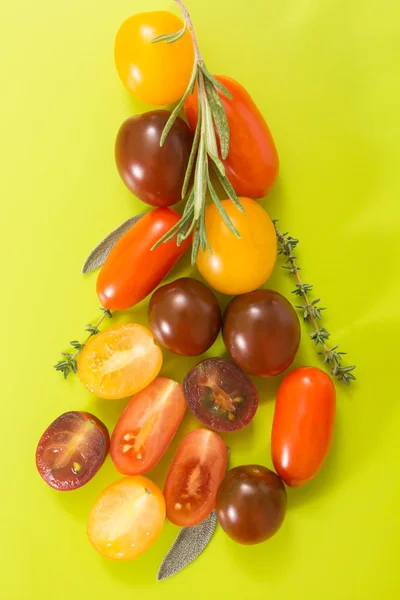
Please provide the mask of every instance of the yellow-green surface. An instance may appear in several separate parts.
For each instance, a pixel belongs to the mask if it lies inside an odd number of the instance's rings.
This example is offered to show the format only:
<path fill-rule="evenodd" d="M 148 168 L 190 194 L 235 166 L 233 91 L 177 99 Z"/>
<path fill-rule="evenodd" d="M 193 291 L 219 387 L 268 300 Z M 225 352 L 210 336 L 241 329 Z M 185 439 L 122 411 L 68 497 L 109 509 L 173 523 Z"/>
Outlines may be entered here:
<path fill-rule="evenodd" d="M 302 489 L 289 491 L 289 506 L 285 524 L 274 539 L 257 547 L 238 547 L 219 530 L 206 552 L 186 571 L 161 585 L 155 582 L 158 564 L 179 530 L 168 523 L 156 545 L 136 562 L 125 564 L 108 563 L 93 551 L 85 537 L 85 519 L 98 492 L 118 476 L 109 459 L 92 483 L 76 493 L 60 494 L 47 487 L 35 471 L 34 450 L 41 432 L 58 415 L 73 408 L 93 411 L 112 428 L 125 403 L 93 399 L 73 378 L 66 382 L 51 368 L 67 341 L 81 337 L 84 325 L 98 315 L 94 275 L 84 279 L 79 270 L 87 251 L 108 231 L 144 207 L 122 186 L 113 163 L 114 136 L 124 117 L 146 109 L 130 97 L 119 82 L 113 65 L 113 39 L 120 22 L 135 11 L 175 8 L 171 0 L 68 1 L 24 0 L 0 3 L 1 212 L 1 530 L 0 593 L 1 600 L 69 600 L 217 598 L 337 600 L 399 599 L 399 399 L 397 386 L 400 282 L 398 262 L 400 162 L 400 66 L 399 5 L 397 0 L 285 0 L 187 0 L 209 68 L 235 77 L 247 87 L 270 124 L 281 156 L 280 180 L 264 206 L 301 240 L 299 255 L 305 280 L 314 284 L 329 307 L 326 324 L 357 366 L 358 382 L 350 391 L 338 386 L 337 426 L 332 451 L 320 476 Z M 270 434 L 274 397 L 279 380 L 260 383 L 261 407 L 251 427 L 227 438 L 232 449 L 232 464 L 261 463 L 270 466 Z M 187 367 L 195 362 L 166 355 L 162 373 L 181 380 Z M 297 364 L 319 364 L 305 330 Z M 269 284 L 288 295 L 292 284 L 281 269 L 277 269 Z M 176 442 L 151 475 L 162 486 Z M 146 323 L 146 305 L 128 312 L 125 318 Z M 196 422 L 187 416 L 178 438 Z M 190 272 L 188 262 L 173 274 Z"/>

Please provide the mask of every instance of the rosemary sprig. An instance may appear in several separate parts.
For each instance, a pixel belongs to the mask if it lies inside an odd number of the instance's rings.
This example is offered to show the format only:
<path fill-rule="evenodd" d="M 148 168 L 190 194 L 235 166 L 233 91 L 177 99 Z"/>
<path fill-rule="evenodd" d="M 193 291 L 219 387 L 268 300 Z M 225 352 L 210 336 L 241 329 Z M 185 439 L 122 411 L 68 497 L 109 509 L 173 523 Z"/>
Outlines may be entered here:
<path fill-rule="evenodd" d="M 83 344 L 75 340 L 71 341 L 70 345 L 75 352 L 62 352 L 61 354 L 63 358 L 54 366 L 55 369 L 63 373 L 65 380 L 70 373 L 77 373 L 77 358 L 90 339 L 95 335 L 101 332 L 100 331 L 99 327 L 106 317 L 111 319 L 112 315 L 111 311 L 105 308 L 101 307 L 102 315 L 95 324 L 87 324 L 85 329 L 89 334 Z"/>
<path fill-rule="evenodd" d="M 296 278 L 296 288 L 292 293 L 303 298 L 305 304 L 296 306 L 296 308 L 302 311 L 304 320 L 311 322 L 314 330 L 310 335 L 316 346 L 320 345 L 322 349 L 318 354 L 324 356 L 324 364 L 332 366 L 331 372 L 334 377 L 348 385 L 356 378 L 353 373 L 356 367 L 355 365 L 347 366 L 342 366 L 342 357 L 347 353 L 338 351 L 338 345 L 331 347 L 328 346 L 327 341 L 330 337 L 330 332 L 324 327 L 319 326 L 318 321 L 322 320 L 322 311 L 327 309 L 319 306 L 320 298 L 310 301 L 309 294 L 313 289 L 313 285 L 309 284 L 303 282 L 299 274 L 300 268 L 296 262 L 297 256 L 293 253 L 300 241 L 287 233 L 281 233 L 277 226 L 277 219 L 274 224 L 279 246 L 278 253 L 284 255 L 287 260 L 283 268 Z"/>
<path fill-rule="evenodd" d="M 198 89 L 198 120 L 191 153 L 182 190 L 182 199 L 189 193 L 184 213 L 179 223 L 162 237 L 154 247 L 177 236 L 178 246 L 193 233 L 192 264 L 196 262 L 198 251 L 208 249 L 212 251 L 208 242 L 205 226 L 205 212 L 208 194 L 216 205 L 225 223 L 235 236 L 240 239 L 240 235 L 225 210 L 221 210 L 222 206 L 211 182 L 210 173 L 211 164 L 229 198 L 233 201 L 239 211 L 244 212 L 236 193 L 227 178 L 224 165 L 220 157 L 216 133 L 218 134 L 222 159 L 226 159 L 229 153 L 230 131 L 225 111 L 218 92 L 219 91 L 229 99 L 233 99 L 230 92 L 209 72 L 203 60 L 190 16 L 182 0 L 175 0 L 183 14 L 184 26 L 180 31 L 155 38 L 152 43 L 174 43 L 189 31 L 193 41 L 195 59 L 192 73 L 187 90 L 175 108 L 163 131 L 160 144 L 163 145 L 173 124 L 181 111 L 188 96 L 192 94 L 197 83 Z M 194 172 L 194 183 L 190 190 L 189 185 Z"/>

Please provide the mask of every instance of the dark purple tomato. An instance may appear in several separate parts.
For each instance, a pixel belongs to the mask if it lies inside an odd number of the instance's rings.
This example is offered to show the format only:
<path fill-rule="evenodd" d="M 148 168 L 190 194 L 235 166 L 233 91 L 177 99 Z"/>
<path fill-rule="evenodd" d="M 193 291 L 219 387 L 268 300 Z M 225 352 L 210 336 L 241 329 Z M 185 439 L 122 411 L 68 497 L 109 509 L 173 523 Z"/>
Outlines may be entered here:
<path fill-rule="evenodd" d="M 185 398 L 192 413 L 203 423 L 208 427 L 217 431 L 232 431 L 241 429 L 248 425 L 255 415 L 258 405 L 258 393 L 253 383 L 240 367 L 231 361 L 223 358 L 212 358 L 203 361 L 189 371 L 184 380 L 184 390 Z"/>
<path fill-rule="evenodd" d="M 166 139 L 164 145 L 160 148 L 160 141 L 162 133 L 171 113 L 165 110 L 157 110 L 130 117 L 123 123 L 118 133 L 115 146 L 115 159 L 120 176 L 128 188 L 139 198 L 144 202 L 153 206 L 166 207 L 174 204 L 181 200 L 181 193 L 193 141 L 193 136 L 188 126 L 181 118 L 177 118 Z"/>
<path fill-rule="evenodd" d="M 36 462 L 39 473 L 48 485 L 60 491 L 67 491 L 76 489 L 84 485 L 95 475 L 102 465 L 108 452 L 110 440 L 108 431 L 105 425 L 91 413 L 73 411 L 65 413 L 58 417 L 45 431 L 39 441 L 36 452 Z"/>
<path fill-rule="evenodd" d="M 234 361 L 247 373 L 254 376 L 265 377 L 278 375 L 284 371 L 292 364 L 300 343 L 300 325 L 298 317 L 294 308 L 282 295 L 275 291 L 262 289 L 234 298 L 226 308 L 223 321 L 223 337 L 226 347 Z"/>
<path fill-rule="evenodd" d="M 216 298 L 209 288 L 199 281 L 189 278 L 181 278 L 160 288 L 153 294 L 149 306 L 149 321 L 151 330 L 162 346 L 177 354 L 185 356 L 197 356 L 208 350 L 215 341 L 221 328 L 221 312 Z"/>
<path fill-rule="evenodd" d="M 249 465 L 234 468 L 227 473 L 218 490 L 216 502 L 216 511 L 219 522 L 227 535 L 237 542 L 243 544 L 255 544 L 265 541 L 274 535 L 282 525 L 286 513 L 287 495 L 283 482 L 274 472 L 263 466 L 255 465 Z"/>

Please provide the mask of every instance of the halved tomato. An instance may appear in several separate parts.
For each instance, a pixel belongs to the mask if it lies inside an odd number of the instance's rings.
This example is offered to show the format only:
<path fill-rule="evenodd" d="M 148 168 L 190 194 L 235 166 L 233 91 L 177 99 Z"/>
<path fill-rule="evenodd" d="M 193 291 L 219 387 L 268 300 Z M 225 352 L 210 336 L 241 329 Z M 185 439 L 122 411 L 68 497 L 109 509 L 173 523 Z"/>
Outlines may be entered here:
<path fill-rule="evenodd" d="M 168 474 L 164 488 L 164 494 L 168 519 L 173 523 L 180 526 L 194 526 L 203 521 L 215 508 L 217 491 L 221 482 L 224 477 L 228 461 L 228 450 L 222 438 L 214 432 L 204 429 L 198 429 L 187 434 L 180 444 Z"/>
<path fill-rule="evenodd" d="M 183 386 L 170 379 L 158 377 L 147 387 L 132 398 L 119 419 L 113 432 L 111 439 L 110 454 L 115 466 L 119 472 L 129 475 L 137 475 L 149 471 L 161 458 L 168 447 L 178 428 L 187 407 L 183 392 Z"/>

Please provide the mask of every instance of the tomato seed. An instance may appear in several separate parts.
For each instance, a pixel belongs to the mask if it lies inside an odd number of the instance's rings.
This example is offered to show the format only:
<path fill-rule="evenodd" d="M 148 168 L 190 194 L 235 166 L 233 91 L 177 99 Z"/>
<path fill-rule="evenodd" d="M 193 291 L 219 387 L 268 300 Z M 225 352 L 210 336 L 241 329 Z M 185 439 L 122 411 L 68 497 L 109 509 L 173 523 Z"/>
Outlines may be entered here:
<path fill-rule="evenodd" d="M 128 433 L 124 435 L 123 439 L 126 441 L 130 441 L 135 438 L 135 435 L 131 433 Z"/>
<path fill-rule="evenodd" d="M 181 510 L 182 506 L 180 503 L 176 503 L 174 507 L 176 511 L 177 510 Z"/>
<path fill-rule="evenodd" d="M 186 503 L 185 507 L 187 510 L 191 510 L 191 505 L 189 501 L 188 503 Z"/>
<path fill-rule="evenodd" d="M 124 444 L 123 447 L 123 453 L 126 453 L 130 451 L 133 447 L 132 445 L 128 444 Z"/>
<path fill-rule="evenodd" d="M 75 473 L 79 473 L 81 471 L 82 467 L 78 462 L 73 462 L 73 471 L 74 469 Z"/>

